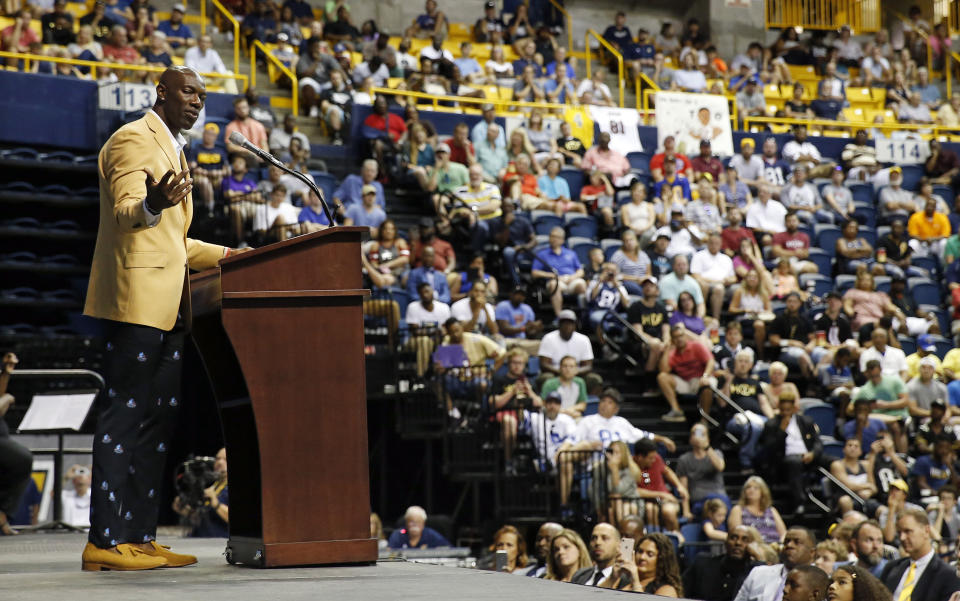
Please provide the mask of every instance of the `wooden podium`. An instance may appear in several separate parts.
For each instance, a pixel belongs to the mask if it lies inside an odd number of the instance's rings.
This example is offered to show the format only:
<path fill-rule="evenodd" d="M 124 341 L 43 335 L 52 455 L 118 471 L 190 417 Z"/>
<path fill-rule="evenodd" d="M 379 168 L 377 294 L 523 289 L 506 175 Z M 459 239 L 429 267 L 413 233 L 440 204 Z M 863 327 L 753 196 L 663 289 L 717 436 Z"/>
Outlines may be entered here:
<path fill-rule="evenodd" d="M 223 426 L 230 469 L 230 534 L 226 555 L 228 562 L 270 567 L 376 562 L 378 552 L 376 540 L 370 537 L 370 513 L 362 303 L 368 291 L 361 289 L 360 241 L 366 227 L 336 227 L 274 244 L 221 260 L 220 267 L 191 276 L 193 322 L 192 335 L 211 383 Z"/>

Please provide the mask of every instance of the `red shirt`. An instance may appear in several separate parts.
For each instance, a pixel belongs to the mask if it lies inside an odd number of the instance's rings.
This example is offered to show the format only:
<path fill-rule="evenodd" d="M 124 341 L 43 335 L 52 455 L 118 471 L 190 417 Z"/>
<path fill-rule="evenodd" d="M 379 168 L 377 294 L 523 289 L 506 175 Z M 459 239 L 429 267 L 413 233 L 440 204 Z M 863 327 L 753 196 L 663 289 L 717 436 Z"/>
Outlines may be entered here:
<path fill-rule="evenodd" d="M 687 170 L 692 167 L 690 160 L 684 155 L 675 152 L 675 158 L 677 170 L 675 173 L 686 176 L 687 174 Z M 655 169 L 663 169 L 665 154 L 661 152 L 654 155 L 651 159 L 649 165 L 651 172 Z"/>
<path fill-rule="evenodd" d="M 140 58 L 139 52 L 132 46 L 127 46 L 121 47 L 106 44 L 102 45 L 104 57 L 109 58 L 125 64 L 133 64 L 138 62 Z"/>
<path fill-rule="evenodd" d="M 705 159 L 699 156 L 695 156 L 690 162 L 693 169 L 701 173 L 710 173 L 714 183 L 717 183 L 720 174 L 723 170 L 723 163 L 716 157 L 711 156 Z"/>
<path fill-rule="evenodd" d="M 637 487 L 647 490 L 659 492 L 665 492 L 668 490 L 663 476 L 666 466 L 662 457 L 657 452 L 655 461 L 650 467 L 643 471 Z"/>
<path fill-rule="evenodd" d="M 805 233 L 798 231 L 792 234 L 785 232 L 778 233 L 773 236 L 772 242 L 774 246 L 780 245 L 785 250 L 794 251 L 809 248 L 810 244 L 809 240 L 809 236 Z"/>
<path fill-rule="evenodd" d="M 707 364 L 712 356 L 705 346 L 698 342 L 693 340 L 688 340 L 683 350 L 674 349 L 671 353 L 668 362 L 672 372 L 681 378 L 687 380 L 703 376 Z"/>
<path fill-rule="evenodd" d="M 748 239 L 756 242 L 754 235 L 750 229 L 742 226 L 735 231 L 728 227 L 723 229 L 721 233 L 722 243 L 722 249 L 737 252 L 743 239 Z"/>
<path fill-rule="evenodd" d="M 387 131 L 391 139 L 396 143 L 408 129 L 405 123 L 399 116 L 388 112 L 386 118 L 376 113 L 371 113 L 364 121 L 364 125 L 376 129 L 383 131 Z"/>
<path fill-rule="evenodd" d="M 597 209 L 598 201 L 597 197 L 606 194 L 606 187 L 602 184 L 594 186 L 589 184 L 586 185 L 581 188 L 581 198 L 586 197 L 593 197 L 593 201 L 590 201 L 589 205 L 595 212 Z"/>
<path fill-rule="evenodd" d="M 18 42 L 17 48 L 11 48 L 6 46 L 12 41 L 15 25 L 11 25 L 4 29 L 0 33 L 0 38 L 2 38 L 4 50 L 15 52 L 29 52 L 29 46 L 33 43 L 41 41 L 32 28 L 28 27 L 22 30 Z"/>
<path fill-rule="evenodd" d="M 447 142 L 451 150 L 450 155 L 450 160 L 464 165 L 469 166 L 467 149 L 469 148 L 470 153 L 474 155 L 474 148 L 472 143 L 468 140 L 466 143 L 466 147 L 458 145 L 454 139 L 451 139 Z"/>
<path fill-rule="evenodd" d="M 434 263 L 433 268 L 439 271 L 445 271 L 448 264 L 455 263 L 456 260 L 454 251 L 451 245 L 438 237 L 434 237 L 431 245 L 434 249 L 435 253 Z M 413 260 L 414 266 L 421 266 L 422 262 L 423 243 L 418 241 L 413 244 Z"/>

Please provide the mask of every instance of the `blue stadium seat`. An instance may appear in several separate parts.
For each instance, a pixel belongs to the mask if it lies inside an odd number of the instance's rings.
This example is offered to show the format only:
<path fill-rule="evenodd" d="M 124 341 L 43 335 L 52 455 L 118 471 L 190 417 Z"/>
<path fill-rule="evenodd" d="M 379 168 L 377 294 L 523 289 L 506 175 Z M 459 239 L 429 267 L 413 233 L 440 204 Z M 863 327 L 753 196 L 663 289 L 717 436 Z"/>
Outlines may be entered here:
<path fill-rule="evenodd" d="M 908 278 L 908 288 L 917 304 L 941 305 L 941 296 L 940 289 L 936 282 L 930 279 L 918 277 Z"/>
<path fill-rule="evenodd" d="M 42 161 L 71 163 L 75 162 L 75 154 L 62 150 L 55 151 L 38 154 L 37 159 Z"/>
<path fill-rule="evenodd" d="M 36 187 L 29 182 L 16 180 L 5 184 L 0 185 L 3 190 L 11 192 L 23 192 L 32 193 L 36 191 Z"/>
<path fill-rule="evenodd" d="M 835 280 L 836 286 L 836 290 L 842 294 L 853 287 L 855 283 L 856 276 L 847 274 L 843 274 L 836 276 Z"/>
<path fill-rule="evenodd" d="M 332 175 L 330 173 L 318 171 L 311 171 L 310 174 L 319 188 L 320 188 L 324 195 L 325 200 L 329 203 L 332 203 L 333 194 L 338 185 L 337 179 Z"/>
<path fill-rule="evenodd" d="M 650 173 L 649 164 L 651 156 L 650 154 L 643 152 L 630 152 L 625 156 L 630 164 L 631 168 L 644 173 Z"/>
<path fill-rule="evenodd" d="M 583 237 L 595 239 L 597 235 L 597 223 L 593 216 L 579 214 L 568 214 L 564 216 L 568 237 Z"/>
<path fill-rule="evenodd" d="M 590 251 L 595 248 L 601 248 L 599 244 L 591 241 L 577 241 L 570 246 L 576 253 L 581 263 L 585 265 L 589 263 L 589 258 L 588 256 Z"/>
<path fill-rule="evenodd" d="M 410 302 L 410 297 L 407 291 L 403 289 L 394 287 L 389 288 L 389 292 L 393 299 L 398 303 L 400 310 L 400 315 L 404 317 L 407 306 Z"/>
<path fill-rule="evenodd" d="M 821 435 L 833 437 L 835 428 L 836 412 L 835 408 L 831 405 L 821 401 L 820 403 L 812 404 L 803 409 L 803 414 L 812 419 L 819 428 Z"/>
<path fill-rule="evenodd" d="M 580 196 L 580 192 L 584 184 L 584 174 L 580 169 L 565 168 L 560 171 L 559 176 L 566 181 L 570 189 L 571 200 L 579 200 Z"/>
<path fill-rule="evenodd" d="M 622 247 L 622 241 L 618 239 L 611 238 L 608 238 L 601 240 L 601 247 L 604 251 L 605 259 L 609 260 L 618 249 Z"/>
<path fill-rule="evenodd" d="M 911 256 L 911 265 L 927 270 L 931 279 L 938 279 L 939 263 L 936 257 L 932 256 L 921 256 L 923 257 Z M 916 302 L 920 305 L 920 300 Z"/>
<path fill-rule="evenodd" d="M 799 282 L 801 289 L 806 290 L 817 296 L 822 298 L 826 294 L 834 289 L 834 282 L 830 277 L 821 273 L 813 274 L 801 274 L 799 277 Z"/>
<path fill-rule="evenodd" d="M 882 292 L 889 294 L 890 291 L 892 278 L 889 276 L 875 276 L 874 280 L 877 291 Z"/>
<path fill-rule="evenodd" d="M 563 227 L 563 218 L 556 215 L 551 212 L 543 211 L 544 212 L 534 211 L 532 216 L 533 218 L 533 223 L 536 234 L 548 235 L 553 228 L 558 227 Z M 539 215 L 536 213 L 542 213 Z"/>
<path fill-rule="evenodd" d="M 835 256 L 835 246 L 836 242 L 841 236 L 841 230 L 838 226 L 830 224 L 821 224 L 817 223 L 814 228 L 815 234 L 815 245 L 826 252 L 832 257 Z"/>
<path fill-rule="evenodd" d="M 875 229 L 869 226 L 865 225 L 861 225 L 858 229 L 858 234 L 864 238 L 869 242 L 872 247 L 876 247 L 877 241 L 876 233 Z"/>
<path fill-rule="evenodd" d="M 941 332 L 951 332 L 951 323 L 952 321 L 949 313 L 946 309 L 932 305 L 925 305 L 918 305 L 919 310 L 923 312 L 930 312 L 936 315 Z"/>
<path fill-rule="evenodd" d="M 946 354 L 950 350 L 954 347 L 952 341 L 940 335 L 930 335 L 931 338 L 936 347 L 935 354 L 942 360 Z"/>
<path fill-rule="evenodd" d="M 809 254 L 808 259 L 817 265 L 819 274 L 828 275 L 832 273 L 832 264 L 833 252 L 829 253 L 818 247 L 811 247 L 809 250 Z"/>
<path fill-rule="evenodd" d="M 911 191 L 917 191 L 920 180 L 924 174 L 924 169 L 922 165 L 901 165 L 902 173 L 902 188 Z"/>
<path fill-rule="evenodd" d="M 615 192 L 615 205 L 619 210 L 619 207 L 631 201 L 631 194 L 629 190 L 620 190 Z"/>
<path fill-rule="evenodd" d="M 876 230 L 878 240 L 889 234 L 891 230 L 891 226 L 887 225 L 877 225 Z"/>
<path fill-rule="evenodd" d="M 876 204 L 873 186 L 870 184 L 859 183 L 850 185 L 849 188 L 852 196 L 855 202 L 863 202 L 872 206 Z"/>
<path fill-rule="evenodd" d="M 869 228 L 875 228 L 876 222 L 876 211 L 874 207 L 863 204 L 856 204 L 854 208 L 854 216 L 860 224 L 861 229 L 865 227 Z M 875 229 L 871 231 L 875 237 L 876 235 Z"/>
<path fill-rule="evenodd" d="M 948 206 L 953 206 L 951 202 L 954 196 L 953 192 L 951 187 L 946 185 L 939 184 L 932 186 L 932 192 L 934 195 L 938 195 L 942 198 L 947 202 Z"/>
<path fill-rule="evenodd" d="M 843 449 L 844 443 L 834 440 L 828 440 L 823 443 L 823 456 L 835 459 L 839 459 L 843 457 Z"/>
<path fill-rule="evenodd" d="M 0 158 L 6 159 L 29 160 L 38 160 L 39 152 L 34 149 L 26 147 L 18 147 L 16 148 L 0 150 Z"/>
<path fill-rule="evenodd" d="M 906 335 L 898 334 L 898 340 L 901 346 L 901 350 L 908 356 L 912 354 L 916 353 L 917 348 L 917 344 L 915 339 Z"/>

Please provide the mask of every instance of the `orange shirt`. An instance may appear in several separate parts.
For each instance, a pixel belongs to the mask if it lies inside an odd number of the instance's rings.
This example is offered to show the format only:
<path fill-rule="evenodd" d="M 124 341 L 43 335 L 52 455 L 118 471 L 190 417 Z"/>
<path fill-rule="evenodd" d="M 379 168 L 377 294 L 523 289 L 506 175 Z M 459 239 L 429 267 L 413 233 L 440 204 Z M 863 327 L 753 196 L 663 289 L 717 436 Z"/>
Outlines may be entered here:
<path fill-rule="evenodd" d="M 908 232 L 911 237 L 919 239 L 942 238 L 951 236 L 951 228 L 948 217 L 944 214 L 935 211 L 932 219 L 928 219 L 923 211 L 912 214 L 908 222 Z"/>

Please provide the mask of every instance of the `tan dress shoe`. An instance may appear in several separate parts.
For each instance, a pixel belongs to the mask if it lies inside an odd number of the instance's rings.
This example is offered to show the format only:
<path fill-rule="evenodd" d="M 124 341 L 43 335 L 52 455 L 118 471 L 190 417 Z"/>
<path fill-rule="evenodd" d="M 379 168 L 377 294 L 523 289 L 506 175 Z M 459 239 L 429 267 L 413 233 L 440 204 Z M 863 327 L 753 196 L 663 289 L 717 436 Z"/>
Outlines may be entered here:
<path fill-rule="evenodd" d="M 166 566 L 168 561 L 163 557 L 150 555 L 128 544 L 121 544 L 111 549 L 101 549 L 88 542 L 82 554 L 82 571 L 93 571 L 114 570 L 123 571 L 146 570 Z"/>
<path fill-rule="evenodd" d="M 148 544 L 153 548 L 149 549 L 137 548 L 142 552 L 152 557 L 159 557 L 166 560 L 166 567 L 181 567 L 191 565 L 197 563 L 197 558 L 191 555 L 175 553 L 169 550 L 170 546 L 160 545 L 156 541 L 152 541 Z"/>

